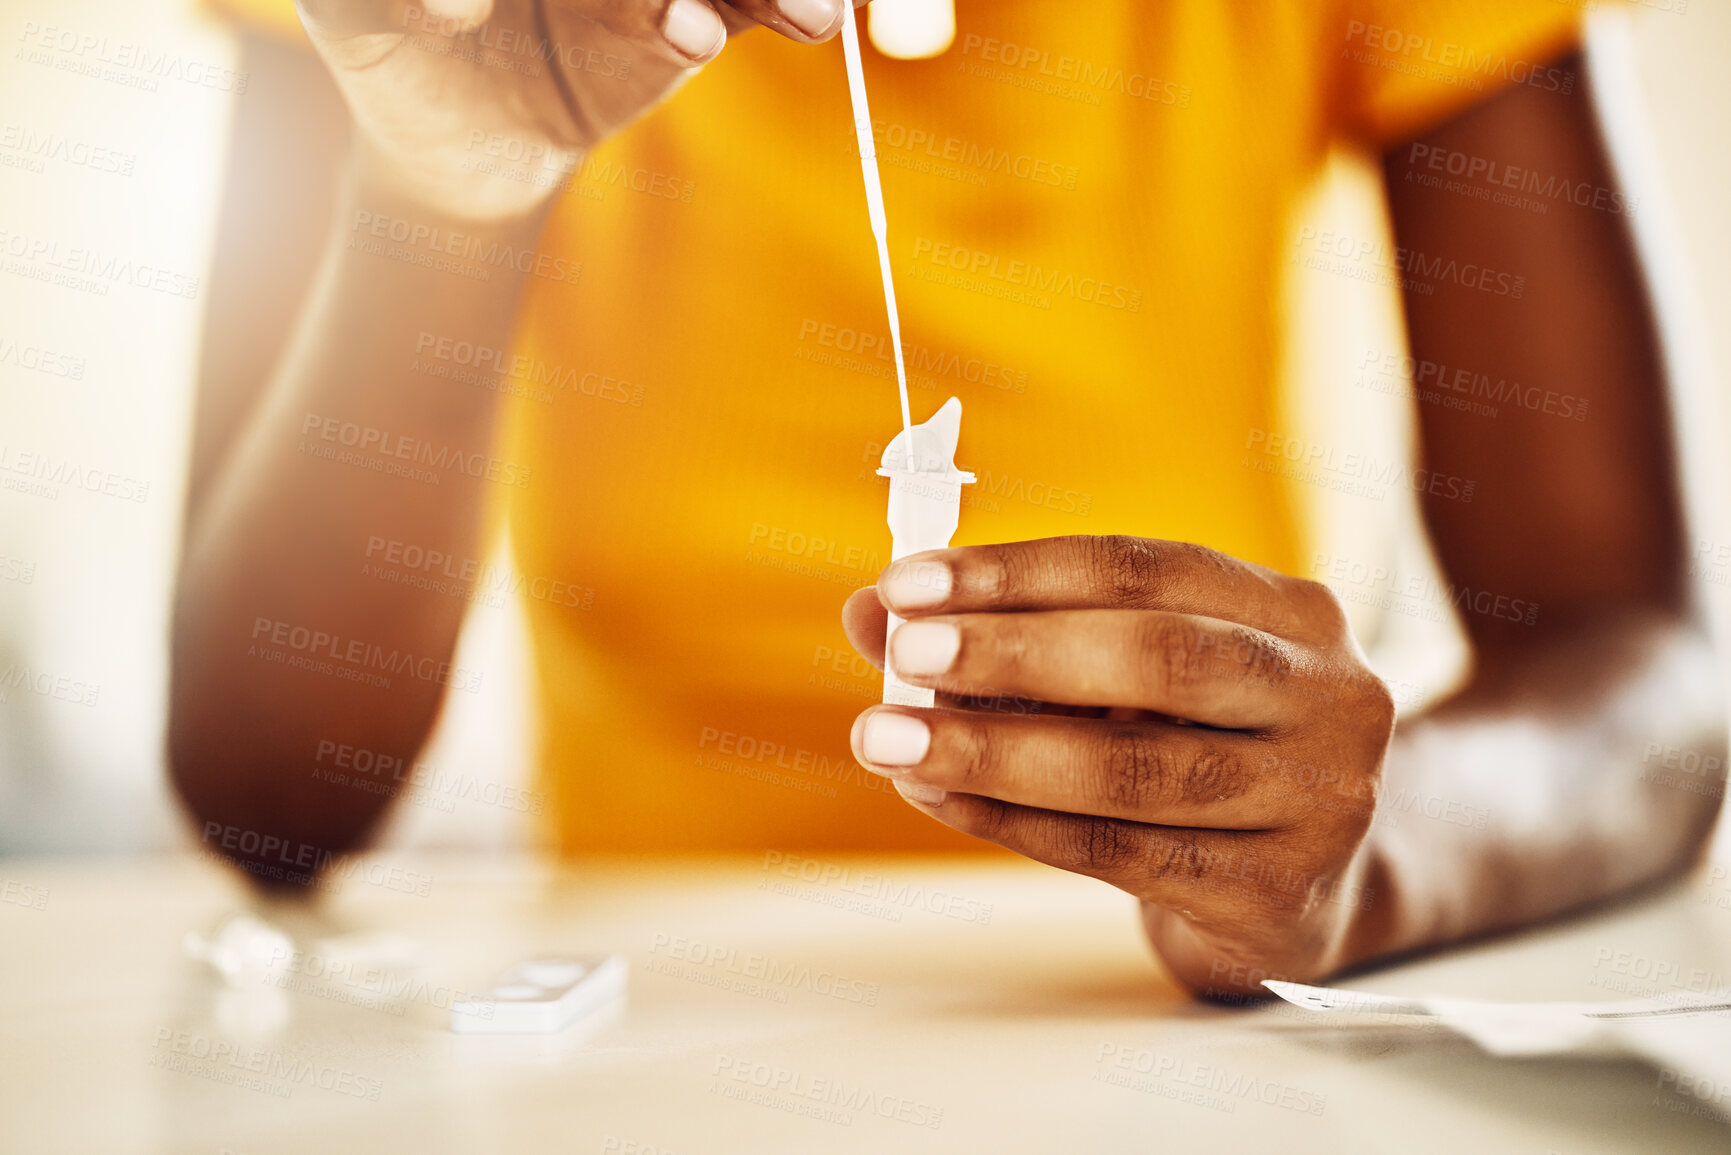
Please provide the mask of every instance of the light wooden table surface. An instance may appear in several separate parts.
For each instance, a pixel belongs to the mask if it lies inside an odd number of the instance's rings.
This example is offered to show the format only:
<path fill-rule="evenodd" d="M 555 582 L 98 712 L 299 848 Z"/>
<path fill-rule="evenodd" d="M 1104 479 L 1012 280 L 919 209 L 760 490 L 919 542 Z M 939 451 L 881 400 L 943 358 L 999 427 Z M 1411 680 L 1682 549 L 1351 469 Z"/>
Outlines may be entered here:
<path fill-rule="evenodd" d="M 1006 860 L 768 858 L 580 862 L 563 867 L 460 857 L 375 860 L 358 867 L 315 915 L 282 916 L 299 937 L 384 929 L 424 943 L 428 961 L 396 998 L 377 998 L 379 979 L 358 968 L 333 978 L 309 955 L 281 988 L 231 990 L 183 953 L 183 937 L 246 905 L 243 888 L 199 858 L 62 862 L 0 860 L 0 1151 L 323 1155 L 425 1153 L 1019 1152 L 1682 1152 L 1731 1150 L 1731 1129 L 1698 1102 L 1664 1090 L 1662 1071 L 1632 1062 L 1491 1059 L 1444 1033 L 1335 1025 L 1287 1008 L 1240 1010 L 1193 1004 L 1162 978 L 1145 948 L 1128 899 L 1098 883 Z M 1349 980 L 1362 989 L 1524 999 L 1612 999 L 1658 993 L 1698 972 L 1731 977 L 1731 883 L 1702 873 L 1684 885 L 1604 914 Z M 513 963 L 540 954 L 620 951 L 631 964 L 629 1002 L 612 1020 L 549 1037 L 454 1037 L 443 1006 Z"/>

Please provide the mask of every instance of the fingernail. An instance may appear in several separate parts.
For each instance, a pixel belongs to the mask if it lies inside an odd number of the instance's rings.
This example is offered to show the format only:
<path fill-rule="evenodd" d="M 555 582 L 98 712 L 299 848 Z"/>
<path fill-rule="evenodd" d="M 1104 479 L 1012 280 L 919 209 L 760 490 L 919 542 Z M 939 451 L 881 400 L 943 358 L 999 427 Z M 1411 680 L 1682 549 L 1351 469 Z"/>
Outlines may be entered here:
<path fill-rule="evenodd" d="M 951 593 L 953 582 L 950 566 L 942 562 L 904 562 L 894 563 L 885 575 L 880 588 L 892 609 L 923 609 L 943 604 Z"/>
<path fill-rule="evenodd" d="M 841 14 L 840 0 L 777 0 L 776 7 L 785 18 L 808 36 L 817 37 L 828 31 Z"/>
<path fill-rule="evenodd" d="M 905 714 L 877 710 L 867 716 L 863 729 L 861 745 L 866 761 L 887 766 L 914 766 L 923 760 L 930 746 L 930 729 L 923 721 Z"/>
<path fill-rule="evenodd" d="M 726 28 L 717 14 L 703 0 L 673 0 L 664 22 L 663 34 L 676 50 L 695 60 L 704 59 L 720 49 L 726 35 Z"/>
<path fill-rule="evenodd" d="M 902 624 L 891 637 L 891 663 L 895 671 L 902 675 L 929 676 L 943 673 L 950 669 L 959 650 L 960 640 L 959 631 L 948 623 L 915 621 Z"/>
<path fill-rule="evenodd" d="M 930 807 L 940 806 L 947 799 L 947 790 L 927 785 L 897 780 L 893 783 L 897 791 L 906 799 Z"/>

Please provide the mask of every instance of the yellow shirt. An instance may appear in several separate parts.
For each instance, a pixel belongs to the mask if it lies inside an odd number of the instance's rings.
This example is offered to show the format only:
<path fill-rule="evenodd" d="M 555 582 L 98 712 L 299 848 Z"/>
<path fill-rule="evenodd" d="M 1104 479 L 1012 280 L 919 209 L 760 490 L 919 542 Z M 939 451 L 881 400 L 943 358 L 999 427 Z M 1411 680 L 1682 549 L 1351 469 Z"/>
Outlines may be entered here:
<path fill-rule="evenodd" d="M 760 32 L 739 38 L 665 106 L 585 161 L 540 246 L 583 266 L 574 284 L 532 277 L 517 344 L 529 367 L 502 456 L 531 465 L 532 479 L 506 510 L 529 601 L 542 699 L 542 765 L 561 848 L 578 850 L 897 849 L 978 846 L 910 809 L 848 754 L 850 720 L 879 696 L 881 681 L 847 646 L 837 616 L 847 592 L 873 582 L 890 548 L 877 457 L 900 423 L 884 306 L 866 212 L 839 43 L 812 50 Z M 1268 426 L 1276 404 L 1277 275 L 1290 209 L 1330 146 L 1346 138 L 1378 144 L 1420 132 L 1506 83 L 1555 84 L 1544 64 L 1571 45 L 1577 10 L 1557 0 L 1103 0 L 1080 7 L 1047 0 L 958 0 L 958 40 L 932 61 L 866 59 L 916 421 L 954 393 L 965 405 L 958 464 L 980 476 L 966 494 L 956 544 L 1115 532 L 1192 541 L 1296 573 L 1299 543 L 1284 482 L 1247 464 L 1247 438 Z"/>

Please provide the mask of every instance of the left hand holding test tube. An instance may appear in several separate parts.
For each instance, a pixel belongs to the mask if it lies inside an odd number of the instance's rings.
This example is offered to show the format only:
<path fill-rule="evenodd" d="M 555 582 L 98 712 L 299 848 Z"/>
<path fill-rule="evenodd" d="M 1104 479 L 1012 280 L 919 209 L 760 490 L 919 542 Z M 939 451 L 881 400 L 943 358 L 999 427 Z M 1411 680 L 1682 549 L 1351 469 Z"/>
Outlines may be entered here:
<path fill-rule="evenodd" d="M 1367 668 L 1337 600 L 1326 588 L 1196 546 L 1140 539 L 1082 537 L 944 550 L 958 523 L 961 484 L 974 479 L 953 465 L 961 408 L 954 397 L 926 424 L 911 423 L 883 205 L 856 29 L 850 12 L 842 31 L 858 139 L 895 353 L 904 429 L 885 452 L 895 559 L 874 590 L 858 591 L 843 610 L 853 645 L 885 672 L 884 706 L 862 713 L 851 734 L 855 756 L 937 820 L 1049 864 L 1103 879 L 1140 898 L 1149 937 L 1177 977 L 1197 989 L 1259 989 L 1263 978 L 1322 975 L 1359 956 L 1375 876 L 1365 843 L 1395 716 L 1389 692 Z M 1016 705 L 1015 711 L 952 708 L 969 701 Z"/>
<path fill-rule="evenodd" d="M 907 619 L 889 647 L 890 663 L 903 682 L 937 691 L 939 709 L 872 708 L 857 719 L 851 739 L 855 756 L 936 820 L 1052 865 L 1105 880 L 1139 898 L 1151 939 L 1177 978 L 1196 988 L 1256 990 L 1261 977 L 1324 974 L 1362 955 L 1387 905 L 1367 834 L 1395 716 L 1391 695 L 1366 665 L 1339 603 L 1327 589 L 1196 545 L 1133 538 L 1079 536 L 926 552 L 897 561 L 844 608 L 844 624 L 855 647 L 882 669 L 887 614 Z"/>

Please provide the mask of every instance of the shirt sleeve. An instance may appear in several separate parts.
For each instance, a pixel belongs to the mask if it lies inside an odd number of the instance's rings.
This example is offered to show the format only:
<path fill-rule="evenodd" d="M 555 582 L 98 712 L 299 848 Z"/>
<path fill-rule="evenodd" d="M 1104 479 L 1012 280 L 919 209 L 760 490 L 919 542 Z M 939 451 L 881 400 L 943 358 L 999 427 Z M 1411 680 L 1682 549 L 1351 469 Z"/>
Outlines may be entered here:
<path fill-rule="evenodd" d="M 202 7 L 215 17 L 243 31 L 257 32 L 294 44 L 307 44 L 307 40 L 296 10 L 293 0 L 203 0 Z"/>
<path fill-rule="evenodd" d="M 1576 68 L 1561 62 L 1580 46 L 1580 27 L 1587 0 L 1347 0 L 1338 7 L 1338 27 L 1331 30 L 1337 39 L 1339 132 L 1385 146 L 1417 137 L 1505 87 L 1521 84 L 1562 95 L 1580 91 L 1585 81 Z"/>

